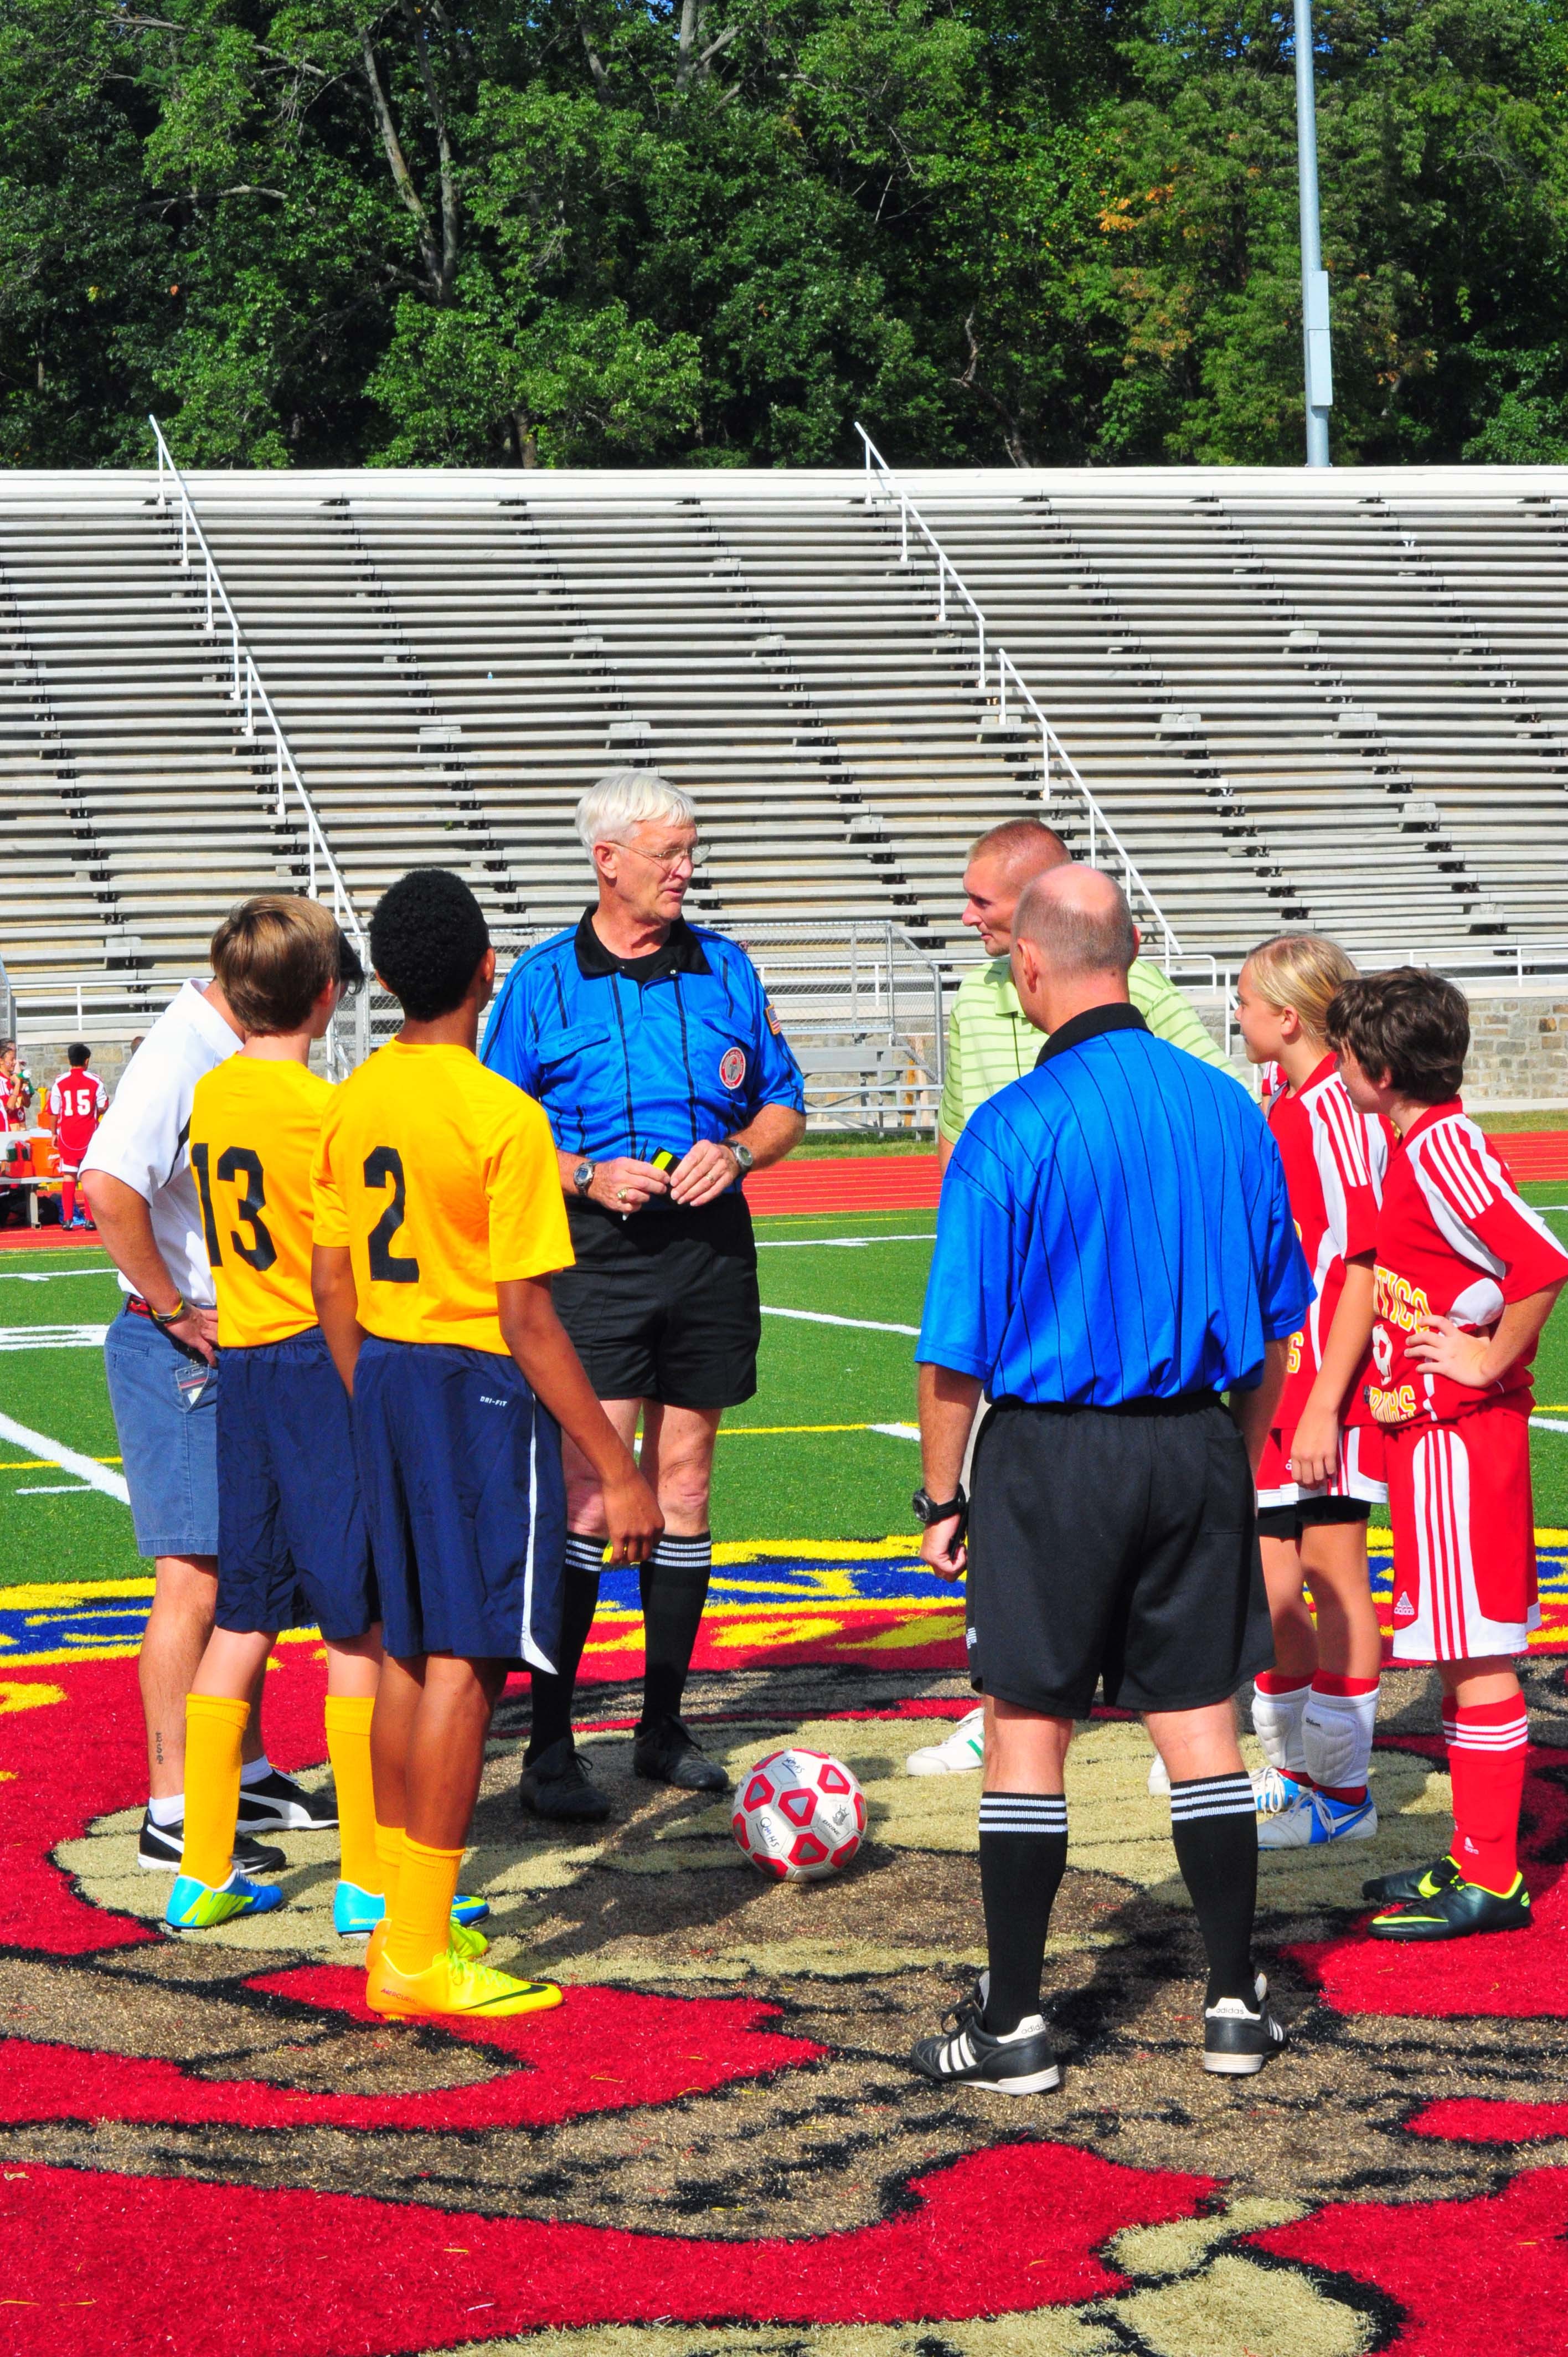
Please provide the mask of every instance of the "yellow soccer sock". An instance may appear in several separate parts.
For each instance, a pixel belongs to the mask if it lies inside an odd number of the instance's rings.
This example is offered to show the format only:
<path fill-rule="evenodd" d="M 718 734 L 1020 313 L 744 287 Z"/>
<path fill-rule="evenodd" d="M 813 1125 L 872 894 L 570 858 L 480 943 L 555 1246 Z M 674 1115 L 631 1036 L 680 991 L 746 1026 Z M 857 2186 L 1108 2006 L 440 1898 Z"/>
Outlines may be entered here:
<path fill-rule="evenodd" d="M 381 1887 L 370 1748 L 370 1732 L 374 1696 L 328 1696 L 323 1706 L 327 1741 L 337 1790 L 342 1879 L 371 1893 Z"/>
<path fill-rule="evenodd" d="M 428 1847 L 405 1834 L 395 1901 L 389 1905 L 385 1961 L 397 1972 L 407 1975 L 423 1972 L 447 1949 L 450 1939 L 450 1916 L 464 1850 Z"/>
<path fill-rule="evenodd" d="M 252 1709 L 247 1701 L 190 1694 L 187 1698 L 184 1836 L 181 1872 L 212 1888 L 221 1886 L 231 1872 L 241 1782 L 242 1744 Z"/>
<path fill-rule="evenodd" d="M 385 1916 L 390 1917 L 397 1894 L 406 1835 L 403 1826 L 387 1827 L 377 1819 L 374 1827 L 374 1840 L 378 1867 L 378 1879 L 372 1887 L 383 1896 Z"/>

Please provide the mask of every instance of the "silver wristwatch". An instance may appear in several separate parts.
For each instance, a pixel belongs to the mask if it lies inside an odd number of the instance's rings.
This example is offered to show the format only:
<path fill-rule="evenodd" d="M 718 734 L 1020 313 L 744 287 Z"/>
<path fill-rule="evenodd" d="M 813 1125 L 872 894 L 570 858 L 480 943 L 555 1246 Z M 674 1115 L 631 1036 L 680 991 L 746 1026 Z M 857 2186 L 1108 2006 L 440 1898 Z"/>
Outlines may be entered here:
<path fill-rule="evenodd" d="M 736 1139 L 726 1139 L 725 1143 L 736 1160 L 739 1175 L 742 1179 L 750 1175 L 755 1164 L 755 1157 L 749 1148 Z"/>
<path fill-rule="evenodd" d="M 591 1189 L 596 1171 L 596 1163 L 585 1158 L 577 1165 L 573 1174 L 573 1184 L 579 1196 L 586 1198 Z"/>

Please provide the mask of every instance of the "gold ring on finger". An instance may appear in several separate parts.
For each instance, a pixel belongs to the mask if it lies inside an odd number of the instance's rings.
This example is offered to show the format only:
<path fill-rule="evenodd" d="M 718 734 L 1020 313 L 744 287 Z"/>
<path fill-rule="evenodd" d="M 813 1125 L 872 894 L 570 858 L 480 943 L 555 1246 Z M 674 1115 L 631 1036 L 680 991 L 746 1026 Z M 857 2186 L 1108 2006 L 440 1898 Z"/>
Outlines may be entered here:
<path fill-rule="evenodd" d="M 625 1200 L 627 1198 L 628 1190 L 623 1187 L 617 1189 L 618 1200 Z"/>

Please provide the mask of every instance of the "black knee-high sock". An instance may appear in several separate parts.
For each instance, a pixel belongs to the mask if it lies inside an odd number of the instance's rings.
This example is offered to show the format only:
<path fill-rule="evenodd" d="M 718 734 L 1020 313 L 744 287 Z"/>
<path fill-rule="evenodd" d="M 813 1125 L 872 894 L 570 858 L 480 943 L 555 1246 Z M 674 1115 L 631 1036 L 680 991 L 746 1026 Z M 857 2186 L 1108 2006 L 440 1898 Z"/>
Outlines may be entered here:
<path fill-rule="evenodd" d="M 571 1734 L 573 1697 L 578 1667 L 596 1608 L 605 1543 L 602 1535 L 569 1532 L 566 1538 L 561 1636 L 555 1674 L 532 1672 L 532 1730 L 524 1764 Z"/>
<path fill-rule="evenodd" d="M 644 1721 L 677 1717 L 709 1585 L 712 1555 L 711 1533 L 679 1536 L 666 1531 L 660 1538 L 653 1553 L 641 1566 L 639 1585 L 645 1628 Z"/>
<path fill-rule="evenodd" d="M 1255 1801 L 1248 1774 L 1240 1772 L 1209 1778 L 1172 1781 L 1170 1800 L 1173 1843 L 1180 1869 L 1198 1919 L 1208 1965 L 1208 2006 L 1229 1997 L 1242 1998 L 1251 2008 L 1255 2003 L 1251 1945 L 1256 1897 L 1258 1852 Z"/>
<path fill-rule="evenodd" d="M 981 1798 L 979 1846 L 990 1977 L 983 2027 L 991 2035 L 1005 2035 L 1040 2009 L 1040 1980 L 1051 1909 L 1065 1869 L 1068 1843 L 1065 1796 L 988 1792 Z"/>

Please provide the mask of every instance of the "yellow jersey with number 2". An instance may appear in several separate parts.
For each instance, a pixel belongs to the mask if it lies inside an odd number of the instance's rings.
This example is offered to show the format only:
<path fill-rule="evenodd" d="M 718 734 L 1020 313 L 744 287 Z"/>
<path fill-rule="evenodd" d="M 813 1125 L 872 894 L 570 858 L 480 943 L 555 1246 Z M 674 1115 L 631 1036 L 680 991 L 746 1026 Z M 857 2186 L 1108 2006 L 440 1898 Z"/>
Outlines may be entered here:
<path fill-rule="evenodd" d="M 574 1262 L 556 1154 L 545 1115 L 537 1103 L 456 1045 L 406 1045 L 395 1039 L 381 1049 L 334 1091 L 315 1163 L 315 1243 L 350 1251 L 360 1325 L 385 1340 L 455 1345 L 505 1355 L 497 1308 L 497 1284 L 553 1273 Z"/>
<path fill-rule="evenodd" d="M 197 1186 L 217 1303 L 220 1347 L 250 1347 L 285 1340 L 317 1324 L 309 1285 L 313 1210 L 312 1168 L 324 1114 L 335 1093 L 330 1084 L 296 1061 L 263 1060 L 241 1053 L 199 1078 L 194 1090 L 188 1142 L 189 1161 Z"/>

